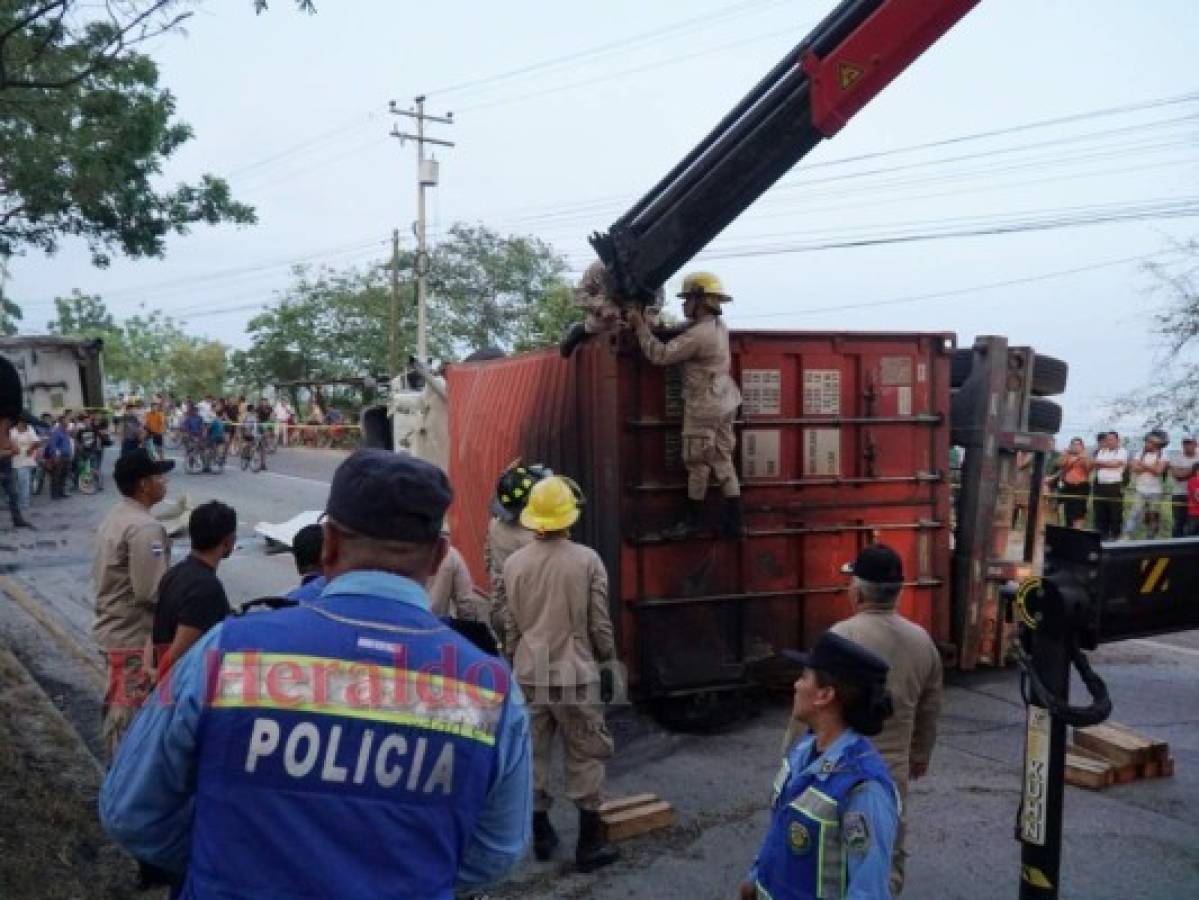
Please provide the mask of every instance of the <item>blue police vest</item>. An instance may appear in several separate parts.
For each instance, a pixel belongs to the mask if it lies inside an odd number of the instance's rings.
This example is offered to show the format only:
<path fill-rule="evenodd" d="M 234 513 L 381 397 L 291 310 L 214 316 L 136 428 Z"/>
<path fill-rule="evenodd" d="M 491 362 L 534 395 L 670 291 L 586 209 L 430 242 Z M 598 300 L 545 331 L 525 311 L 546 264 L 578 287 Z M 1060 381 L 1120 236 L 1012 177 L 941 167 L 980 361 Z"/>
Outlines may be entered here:
<path fill-rule="evenodd" d="M 885 764 L 875 749 L 866 739 L 859 736 L 846 746 L 837 760 L 818 773 L 804 775 L 800 762 L 810 740 L 798 742 L 788 754 L 776 781 L 771 823 L 757 862 L 757 889 L 759 896 L 779 900 L 833 900 L 846 896 L 847 872 L 841 829 L 842 815 L 851 791 L 864 781 L 875 780 L 894 792 L 893 783 Z"/>
<path fill-rule="evenodd" d="M 327 596 L 319 607 L 301 607 L 225 621 L 219 647 L 219 666 L 209 660 L 208 698 L 198 726 L 199 766 L 191 855 L 182 896 L 234 898 L 452 898 L 456 871 L 496 774 L 495 744 L 509 682 L 505 666 L 472 646 L 422 608 L 401 601 L 351 596 Z"/>

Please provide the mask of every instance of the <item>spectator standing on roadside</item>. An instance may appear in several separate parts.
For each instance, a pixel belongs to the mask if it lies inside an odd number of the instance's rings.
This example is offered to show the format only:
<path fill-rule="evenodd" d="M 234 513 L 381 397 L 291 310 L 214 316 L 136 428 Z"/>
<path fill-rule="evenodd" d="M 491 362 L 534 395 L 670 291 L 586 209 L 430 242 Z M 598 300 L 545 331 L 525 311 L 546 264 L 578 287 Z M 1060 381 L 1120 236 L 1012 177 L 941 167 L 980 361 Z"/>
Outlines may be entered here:
<path fill-rule="evenodd" d="M 5 495 L 14 528 L 33 527 L 23 517 L 20 511 L 18 493 L 15 483 L 13 459 L 17 452 L 17 446 L 10 435 L 13 430 L 9 428 L 9 418 L 0 418 L 0 489 Z"/>
<path fill-rule="evenodd" d="M 130 405 L 125 408 L 125 414 L 121 421 L 121 452 L 122 456 L 137 450 L 142 447 L 143 433 L 142 425 L 136 414 L 134 407 Z"/>
<path fill-rule="evenodd" d="M 1126 456 L 1120 446 L 1118 432 L 1110 431 L 1103 436 L 1094 458 L 1096 477 L 1093 493 L 1093 501 L 1095 528 L 1103 540 L 1116 540 L 1122 532 L 1123 514 L 1124 475 L 1127 464 Z"/>
<path fill-rule="evenodd" d="M 276 402 L 273 412 L 273 416 L 278 430 L 278 439 L 280 446 L 287 446 L 288 442 L 288 427 L 291 422 L 291 410 L 289 404 L 282 396 Z"/>
<path fill-rule="evenodd" d="M 191 548 L 189 555 L 166 572 L 159 585 L 153 625 L 153 642 L 158 678 L 210 629 L 228 616 L 231 611 L 225 590 L 217 575 L 219 564 L 231 555 L 236 545 L 237 516 L 234 509 L 218 501 L 210 501 L 197 507 L 191 512 L 188 526 Z"/>
<path fill-rule="evenodd" d="M 70 471 L 73 455 L 73 443 L 67 432 L 65 419 L 61 417 L 54 424 L 43 452 L 43 464 L 50 479 L 50 499 L 63 499 L 66 495 L 66 480 Z"/>
<path fill-rule="evenodd" d="M 1199 452 L 1194 434 L 1186 434 L 1182 439 L 1182 448 L 1169 454 L 1169 472 L 1172 483 L 1172 537 L 1181 537 L 1186 534 L 1189 502 L 1187 484 L 1195 467 L 1199 462 Z"/>
<path fill-rule="evenodd" d="M 163 411 L 161 401 L 155 400 L 145 416 L 144 425 L 148 441 L 153 444 L 157 455 L 161 458 L 164 454 L 165 446 L 166 417 Z"/>
<path fill-rule="evenodd" d="M 1067 449 L 1057 460 L 1057 470 L 1055 476 L 1059 484 L 1058 492 L 1063 499 L 1066 526 L 1080 529 L 1086 527 L 1088 502 L 1091 494 L 1091 475 L 1093 460 L 1087 452 L 1082 437 L 1076 437 L 1071 439 Z"/>
<path fill-rule="evenodd" d="M 11 462 L 19 508 L 28 509 L 30 505 L 30 496 L 32 476 L 37 464 L 37 452 L 43 443 L 37 434 L 27 421 L 21 418 L 9 432 L 9 437 L 13 447 Z"/>
<path fill-rule="evenodd" d="M 1187 483 L 1188 506 L 1187 511 L 1187 523 L 1185 533 L 1187 537 L 1199 536 L 1199 464 L 1197 464 L 1192 471 L 1191 477 Z"/>
<path fill-rule="evenodd" d="M 292 551 L 296 567 L 301 580 L 299 585 L 286 594 L 286 598 L 303 602 L 310 602 L 318 599 L 326 584 L 322 562 L 323 528 L 318 523 L 302 527 L 294 537 L 292 543 Z"/>
<path fill-rule="evenodd" d="M 1143 519 L 1149 539 L 1156 539 L 1160 526 L 1160 503 L 1163 493 L 1163 476 L 1169 466 L 1163 451 L 1168 442 L 1168 436 L 1158 428 L 1146 435 L 1142 452 L 1130 461 L 1130 469 L 1135 493 L 1133 507 L 1125 519 L 1122 535 L 1123 539 L 1131 539 Z"/>
<path fill-rule="evenodd" d="M 104 436 L 96 421 L 96 417 L 92 415 L 86 415 L 83 420 L 76 434 L 77 452 L 78 463 L 75 467 L 77 475 L 84 462 L 90 462 L 94 473 L 94 483 L 97 490 L 103 490 L 100 474 L 102 465 Z"/>

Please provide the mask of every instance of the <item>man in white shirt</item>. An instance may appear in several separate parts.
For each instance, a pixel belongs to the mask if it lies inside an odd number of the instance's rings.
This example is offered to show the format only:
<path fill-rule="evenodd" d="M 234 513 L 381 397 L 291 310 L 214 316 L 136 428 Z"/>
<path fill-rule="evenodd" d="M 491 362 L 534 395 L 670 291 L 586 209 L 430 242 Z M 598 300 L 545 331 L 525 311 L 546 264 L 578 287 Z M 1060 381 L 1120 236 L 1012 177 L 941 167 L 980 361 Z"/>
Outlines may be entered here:
<path fill-rule="evenodd" d="M 1148 539 L 1156 539 L 1160 524 L 1160 503 L 1163 492 L 1163 476 L 1168 466 L 1164 451 L 1169 438 L 1163 431 L 1155 429 L 1146 435 L 1143 450 L 1130 460 L 1130 469 L 1135 490 L 1133 506 L 1125 520 L 1121 539 L 1131 539 L 1144 518 Z"/>
<path fill-rule="evenodd" d="M 1199 463 L 1199 446 L 1193 433 L 1183 436 L 1181 449 L 1173 452 L 1169 455 L 1168 468 L 1172 483 L 1172 512 L 1173 516 L 1172 537 L 1177 538 L 1184 536 L 1187 522 L 1187 484 L 1195 465 Z"/>
<path fill-rule="evenodd" d="M 1118 432 L 1111 431 L 1102 436 L 1095 458 L 1096 480 L 1093 493 L 1093 501 L 1095 528 L 1104 540 L 1115 540 L 1121 535 L 1123 516 L 1124 472 L 1128 461 L 1120 445 Z"/>
<path fill-rule="evenodd" d="M 283 398 L 279 398 L 276 403 L 273 410 L 273 417 L 276 424 L 278 443 L 282 446 L 287 446 L 288 427 L 291 417 L 291 411 L 288 404 Z"/>
<path fill-rule="evenodd" d="M 28 509 L 30 505 L 30 496 L 32 476 L 37 464 L 36 452 L 43 444 L 37 433 L 25 420 L 21 418 L 11 430 L 9 434 L 13 449 L 12 464 L 19 509 Z"/>

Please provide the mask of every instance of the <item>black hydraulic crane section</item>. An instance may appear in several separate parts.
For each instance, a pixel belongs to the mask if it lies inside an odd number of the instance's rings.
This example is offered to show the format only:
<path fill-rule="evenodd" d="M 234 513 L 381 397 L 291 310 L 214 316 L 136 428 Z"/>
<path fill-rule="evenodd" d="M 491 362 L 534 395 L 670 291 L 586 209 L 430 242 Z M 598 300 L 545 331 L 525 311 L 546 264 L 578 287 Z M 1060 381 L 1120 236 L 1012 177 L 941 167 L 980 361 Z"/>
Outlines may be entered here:
<path fill-rule="evenodd" d="M 843 0 L 808 36 L 773 68 L 676 167 L 603 234 L 594 234 L 590 240 L 609 273 L 609 294 L 621 303 L 645 303 L 673 275 L 823 139 L 833 136 L 843 125 L 980 1 L 976 0 Z"/>
<path fill-rule="evenodd" d="M 1102 643 L 1199 628 L 1199 538 L 1101 543 L 1098 533 L 1047 526 L 1044 576 L 1026 580 L 1015 594 L 1013 609 L 1021 627 L 1017 653 L 1027 684 L 1028 715 L 1023 798 L 1016 836 L 1022 842 L 1020 900 L 1046 900 L 1059 897 L 1067 725 L 1082 727 L 1104 721 L 1112 709 L 1104 682 L 1091 670 L 1084 653 Z M 1075 665 L 1092 699 L 1088 707 L 1069 706 L 1070 666 Z"/>

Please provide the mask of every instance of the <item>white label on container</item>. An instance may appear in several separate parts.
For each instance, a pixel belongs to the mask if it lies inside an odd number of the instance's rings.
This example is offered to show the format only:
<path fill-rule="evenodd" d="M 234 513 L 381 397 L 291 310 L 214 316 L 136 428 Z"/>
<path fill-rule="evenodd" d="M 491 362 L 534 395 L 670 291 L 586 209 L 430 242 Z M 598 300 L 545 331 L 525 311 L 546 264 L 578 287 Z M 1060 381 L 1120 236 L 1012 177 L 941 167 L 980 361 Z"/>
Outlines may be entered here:
<path fill-rule="evenodd" d="M 913 362 L 910 357 L 902 356 L 888 356 L 880 358 L 880 366 L 881 382 L 883 386 L 911 385 Z"/>
<path fill-rule="evenodd" d="M 755 429 L 742 431 L 742 472 L 747 479 L 766 478 L 778 478 L 780 474 L 780 431 L 776 429 L 768 430 Z"/>
<path fill-rule="evenodd" d="M 777 369 L 743 369 L 741 389 L 743 398 L 743 411 L 745 415 L 777 415 L 781 413 L 781 371 Z"/>
<path fill-rule="evenodd" d="M 839 415 L 841 410 L 841 371 L 836 369 L 826 370 L 804 370 L 803 383 L 803 415 Z"/>
<path fill-rule="evenodd" d="M 804 471 L 805 476 L 839 476 L 841 472 L 840 460 L 841 450 L 839 429 L 805 429 L 803 433 L 805 446 Z"/>
<path fill-rule="evenodd" d="M 1024 842 L 1040 846 L 1045 845 L 1046 831 L 1048 776 L 1050 749 L 1050 717 L 1048 711 L 1035 705 L 1029 705 L 1028 712 L 1026 743 L 1024 792 L 1020 821 L 1021 835 Z"/>
<path fill-rule="evenodd" d="M 912 388 L 908 386 L 902 386 L 897 389 L 898 411 L 898 415 L 903 416 L 910 416 L 912 413 Z"/>

